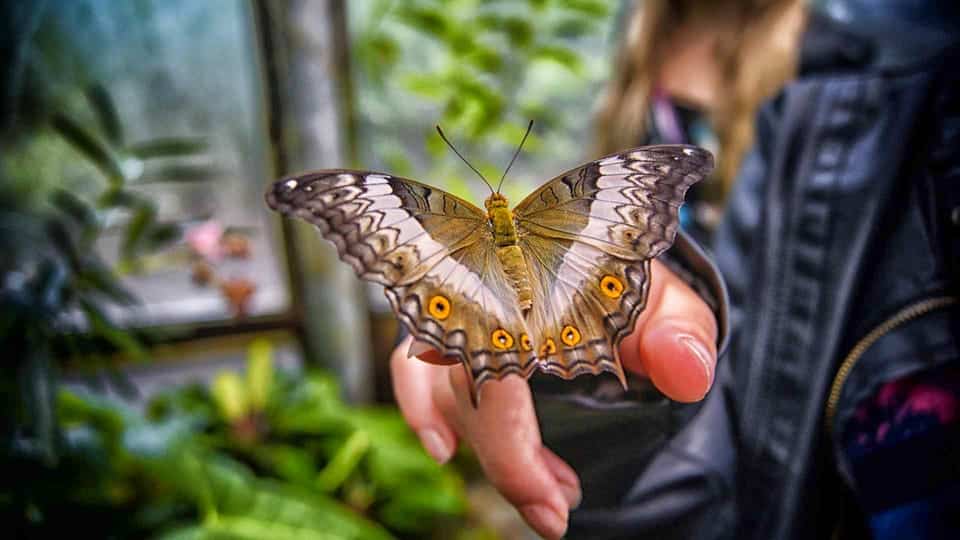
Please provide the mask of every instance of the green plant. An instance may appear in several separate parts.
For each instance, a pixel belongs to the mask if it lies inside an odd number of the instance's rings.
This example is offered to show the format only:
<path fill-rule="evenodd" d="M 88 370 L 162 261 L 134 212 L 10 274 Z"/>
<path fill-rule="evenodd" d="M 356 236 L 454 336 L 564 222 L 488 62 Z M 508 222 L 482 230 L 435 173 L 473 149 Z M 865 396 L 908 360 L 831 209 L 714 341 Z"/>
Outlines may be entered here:
<path fill-rule="evenodd" d="M 118 273 L 136 268 L 142 257 L 166 247 L 181 235 L 177 224 L 157 222 L 154 202 L 133 190 L 144 161 L 156 157 L 184 156 L 203 151 L 203 142 L 193 139 L 164 139 L 123 146 L 119 121 L 107 93 L 96 85 L 85 92 L 100 129 L 88 128 L 61 111 L 48 112 L 45 122 L 35 122 L 29 137 L 3 142 L 7 152 L 0 165 L 0 248 L 5 255 L 0 268 L 0 335 L 9 354 L 5 367 L 12 376 L 3 377 L 3 436 L 14 452 L 28 452 L 49 463 L 56 459 L 55 374 L 58 364 L 68 361 L 109 368 L 109 357 L 119 351 L 131 359 L 144 359 L 147 354 L 141 335 L 118 325 L 108 311 L 114 306 L 135 303 L 135 296 L 122 285 Z M 38 147 L 59 148 L 80 165 L 90 165 L 104 180 L 85 197 L 78 195 L 79 188 L 31 182 L 30 160 L 22 158 Z M 102 254 L 98 242 L 108 227 L 108 220 L 120 214 L 129 217 L 120 227 L 122 239 L 118 264 L 110 264 Z"/>
<path fill-rule="evenodd" d="M 245 378 L 231 371 L 218 374 L 209 389 L 198 387 L 179 389 L 154 400 L 149 408 L 150 417 L 163 421 L 181 417 L 193 417 L 202 425 L 203 439 L 208 447 L 227 454 L 250 467 L 258 475 L 320 497 L 335 497 L 354 511 L 370 517 L 393 532 L 421 537 L 445 522 L 460 518 L 466 509 L 462 481 L 451 469 L 440 467 L 426 454 L 394 408 L 349 407 L 339 398 L 339 389 L 332 377 L 324 373 L 313 371 L 293 376 L 274 371 L 269 342 L 256 341 L 251 345 Z"/>
<path fill-rule="evenodd" d="M 209 389 L 198 385 L 180 386 L 152 400 L 144 413 L 94 394 L 58 393 L 58 412 L 62 421 L 60 459 L 55 467 L 23 458 L 3 473 L 18 489 L 0 489 L 0 514 L 19 536 L 55 537 L 73 531 L 81 521 L 85 536 L 104 538 L 188 538 L 376 540 L 454 536 L 462 527 L 465 502 L 462 481 L 452 469 L 438 466 L 424 453 L 395 410 L 349 407 L 340 400 L 338 387 L 329 375 L 314 371 L 293 375 L 273 372 L 270 344 L 260 341 L 252 345 L 246 377 L 223 371 Z"/>
<path fill-rule="evenodd" d="M 589 107 L 590 88 L 603 80 L 607 62 L 599 60 L 612 9 L 608 2 L 589 0 L 531 0 L 523 3 L 491 0 L 418 0 L 414 1 L 368 0 L 351 4 L 352 39 L 358 85 L 356 113 L 364 143 L 360 148 L 366 157 L 396 174 L 443 180 L 446 188 L 465 196 L 470 190 L 461 166 L 432 130 L 434 122 L 443 125 L 487 177 L 498 178 L 502 165 L 490 158 L 509 156 L 522 136 L 528 120 L 534 120 L 537 127 L 525 146 L 529 154 L 541 153 L 547 161 L 563 155 L 575 160 L 585 145 L 579 139 L 585 132 L 584 106 Z M 505 185 L 508 196 L 522 195 L 529 186 L 514 182 Z"/>

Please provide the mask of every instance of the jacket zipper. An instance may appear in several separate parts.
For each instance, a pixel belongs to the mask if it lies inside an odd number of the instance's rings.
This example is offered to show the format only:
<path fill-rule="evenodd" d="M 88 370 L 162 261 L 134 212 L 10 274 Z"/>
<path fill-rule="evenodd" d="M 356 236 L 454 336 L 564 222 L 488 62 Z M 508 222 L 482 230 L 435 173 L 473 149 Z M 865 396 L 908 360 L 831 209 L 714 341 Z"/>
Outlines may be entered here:
<path fill-rule="evenodd" d="M 825 425 L 828 436 L 832 436 L 836 411 L 843 387 L 851 371 L 862 356 L 876 341 L 896 328 L 925 314 L 957 304 L 959 298 L 951 296 L 944 296 L 921 300 L 902 309 L 884 321 L 859 340 L 843 360 L 832 382 L 826 405 L 825 418 Z"/>

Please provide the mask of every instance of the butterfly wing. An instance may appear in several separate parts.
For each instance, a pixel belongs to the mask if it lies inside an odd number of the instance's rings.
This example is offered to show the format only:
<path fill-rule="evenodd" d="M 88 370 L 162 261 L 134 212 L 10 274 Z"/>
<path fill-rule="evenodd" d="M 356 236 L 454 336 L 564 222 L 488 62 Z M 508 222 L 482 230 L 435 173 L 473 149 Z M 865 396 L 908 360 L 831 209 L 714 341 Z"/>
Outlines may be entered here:
<path fill-rule="evenodd" d="M 436 348 L 444 355 L 460 360 L 472 378 L 473 399 L 482 383 L 514 372 L 527 377 L 536 365 L 532 351 L 523 349 L 521 337 L 528 333 L 513 290 L 497 261 L 485 213 L 471 204 L 448 193 L 414 181 L 381 173 L 349 170 L 325 170 L 279 179 L 266 194 L 267 205 L 283 214 L 302 219 L 317 226 L 325 238 L 334 243 L 341 259 L 350 264 L 360 277 L 384 285 L 386 295 L 398 317 L 415 338 Z"/>
<path fill-rule="evenodd" d="M 678 212 L 688 188 L 708 174 L 714 162 L 710 153 L 695 146 L 665 145 L 633 149 L 597 160 L 552 179 L 525 199 L 514 209 L 520 240 L 533 285 L 533 306 L 526 318 L 543 370 L 568 379 L 586 373 L 612 372 L 625 384 L 625 379 L 618 353 L 619 342 L 632 331 L 636 318 L 645 306 L 649 288 L 650 260 L 672 246 L 679 224 Z"/>

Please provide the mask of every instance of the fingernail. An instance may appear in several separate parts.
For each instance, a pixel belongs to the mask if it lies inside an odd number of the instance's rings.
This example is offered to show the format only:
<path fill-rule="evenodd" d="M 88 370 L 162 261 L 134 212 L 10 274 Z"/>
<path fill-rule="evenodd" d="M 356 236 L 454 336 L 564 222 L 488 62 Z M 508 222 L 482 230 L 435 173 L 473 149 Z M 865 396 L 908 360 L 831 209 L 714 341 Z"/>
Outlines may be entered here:
<path fill-rule="evenodd" d="M 521 507 L 520 512 L 526 522 L 539 533 L 546 538 L 551 539 L 558 539 L 562 537 L 566 530 L 567 526 L 567 519 L 565 515 L 561 515 L 551 508 L 545 505 L 537 504 Z"/>
<path fill-rule="evenodd" d="M 582 498 L 581 490 L 574 486 L 561 482 L 559 482 L 559 486 L 567 502 L 570 509 L 576 509 L 580 505 Z"/>
<path fill-rule="evenodd" d="M 570 509 L 574 509 L 578 507 L 581 502 L 582 497 L 582 493 L 576 473 L 560 462 L 564 466 L 555 466 L 550 469 L 555 477 L 562 493 Z M 558 462 L 560 458 L 555 458 Z"/>
<path fill-rule="evenodd" d="M 438 463 L 443 464 L 447 462 L 452 457 L 453 451 L 436 430 L 430 429 L 423 429 L 418 432 L 418 436 L 427 453 L 433 457 Z"/>
<path fill-rule="evenodd" d="M 703 395 L 705 396 L 711 386 L 713 375 L 712 360 L 711 362 L 712 355 L 700 341 L 693 337 L 684 335 L 678 338 L 680 342 L 692 353 L 702 366 L 705 377 Z"/>

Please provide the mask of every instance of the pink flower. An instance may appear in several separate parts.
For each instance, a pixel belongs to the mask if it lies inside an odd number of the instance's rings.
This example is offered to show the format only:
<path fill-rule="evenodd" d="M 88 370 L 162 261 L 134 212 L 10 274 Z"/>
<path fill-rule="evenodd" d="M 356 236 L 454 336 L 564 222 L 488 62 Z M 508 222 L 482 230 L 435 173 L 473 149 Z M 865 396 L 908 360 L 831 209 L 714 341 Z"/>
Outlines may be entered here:
<path fill-rule="evenodd" d="M 220 241 L 224 231 L 222 226 L 217 220 L 209 220 L 192 227 L 185 233 L 186 242 L 194 253 L 210 261 L 219 261 L 223 255 Z"/>

